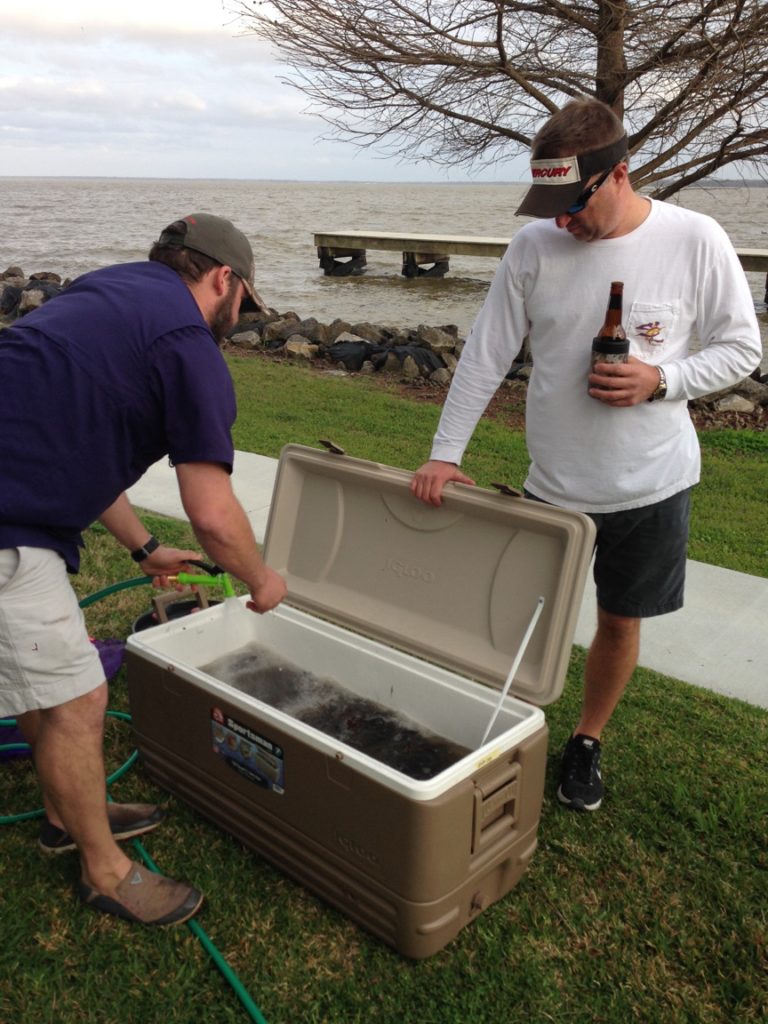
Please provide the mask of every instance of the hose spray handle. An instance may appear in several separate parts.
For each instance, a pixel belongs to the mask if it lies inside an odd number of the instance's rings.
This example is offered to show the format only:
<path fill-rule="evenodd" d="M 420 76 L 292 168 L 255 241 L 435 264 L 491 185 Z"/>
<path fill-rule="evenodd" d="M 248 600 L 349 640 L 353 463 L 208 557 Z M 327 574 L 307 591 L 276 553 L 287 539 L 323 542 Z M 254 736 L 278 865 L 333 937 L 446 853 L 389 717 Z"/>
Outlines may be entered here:
<path fill-rule="evenodd" d="M 170 583 L 177 582 L 184 585 L 221 586 L 224 594 L 225 598 L 236 596 L 233 584 L 230 575 L 225 572 L 221 571 L 215 575 L 202 575 L 183 572 L 167 577 Z"/>

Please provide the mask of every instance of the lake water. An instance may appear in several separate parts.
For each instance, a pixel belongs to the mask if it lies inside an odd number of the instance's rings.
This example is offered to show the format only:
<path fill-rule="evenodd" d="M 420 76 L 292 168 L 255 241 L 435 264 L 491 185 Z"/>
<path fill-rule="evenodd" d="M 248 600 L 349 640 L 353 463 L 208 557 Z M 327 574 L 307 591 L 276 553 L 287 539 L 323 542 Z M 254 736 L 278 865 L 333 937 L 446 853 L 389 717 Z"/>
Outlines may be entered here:
<path fill-rule="evenodd" d="M 27 273 L 50 269 L 67 278 L 110 263 L 143 259 L 161 228 L 178 217 L 193 211 L 209 211 L 230 218 L 250 237 L 256 257 L 256 284 L 265 301 L 280 312 L 293 311 L 328 322 L 336 317 L 399 326 L 456 324 L 464 335 L 481 305 L 498 260 L 452 256 L 449 274 L 443 279 L 405 279 L 400 273 L 400 254 L 369 251 L 367 273 L 357 278 L 326 278 L 320 270 L 313 241 L 313 232 L 350 229 L 456 235 L 511 236 L 526 221 L 513 215 L 526 186 L 521 184 L 328 183 L 224 180 L 0 178 L 0 208 L 3 212 L 0 239 L 0 269 L 17 264 Z M 714 216 L 728 232 L 736 248 L 768 249 L 768 188 L 689 189 L 673 202 Z M 764 303 L 765 273 L 749 273 L 748 277 L 762 326 L 764 349 L 768 353 L 768 314 Z"/>

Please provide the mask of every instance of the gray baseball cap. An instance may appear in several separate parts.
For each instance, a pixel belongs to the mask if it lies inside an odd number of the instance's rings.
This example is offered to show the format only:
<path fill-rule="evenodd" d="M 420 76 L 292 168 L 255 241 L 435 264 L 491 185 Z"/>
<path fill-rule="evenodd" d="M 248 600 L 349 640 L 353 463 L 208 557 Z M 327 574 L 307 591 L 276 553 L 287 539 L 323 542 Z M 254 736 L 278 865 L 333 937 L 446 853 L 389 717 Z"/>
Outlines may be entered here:
<path fill-rule="evenodd" d="M 628 154 L 628 139 L 625 133 L 622 138 L 606 146 L 579 155 L 531 160 L 531 172 L 534 184 L 530 187 L 515 214 L 542 218 L 551 218 L 565 213 L 585 189 L 587 182 L 592 175 L 607 170 L 623 160 Z"/>
<path fill-rule="evenodd" d="M 242 281 L 248 298 L 241 308 L 246 309 L 250 307 L 258 311 L 266 311 L 267 307 L 254 288 L 254 258 L 248 238 L 227 219 L 207 213 L 195 213 L 186 216 L 165 228 L 158 239 L 158 245 L 173 245 L 190 249 L 209 257 L 222 265 L 229 266 Z"/>

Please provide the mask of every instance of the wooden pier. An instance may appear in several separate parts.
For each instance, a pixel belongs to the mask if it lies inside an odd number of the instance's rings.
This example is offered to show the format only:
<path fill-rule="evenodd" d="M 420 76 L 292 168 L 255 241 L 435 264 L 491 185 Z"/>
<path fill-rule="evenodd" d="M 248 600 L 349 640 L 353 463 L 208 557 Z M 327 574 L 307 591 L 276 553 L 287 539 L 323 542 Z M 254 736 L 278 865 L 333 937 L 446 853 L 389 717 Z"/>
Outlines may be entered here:
<path fill-rule="evenodd" d="M 509 237 L 452 236 L 359 231 L 323 232 L 313 234 L 320 265 L 327 276 L 344 276 L 363 273 L 366 263 L 366 253 L 368 249 L 398 252 L 402 253 L 402 274 L 407 277 L 427 276 L 443 277 L 449 268 L 450 255 L 466 255 L 480 257 L 500 258 L 509 244 Z"/>
<path fill-rule="evenodd" d="M 347 231 L 313 233 L 320 265 L 326 276 L 344 276 L 362 274 L 366 268 L 367 249 L 400 252 L 402 259 L 402 274 L 407 277 L 442 277 L 449 271 L 450 255 L 501 258 L 509 245 L 510 237 L 454 236 L 347 230 Z M 768 250 L 737 248 L 736 251 L 745 272 L 766 272 L 766 300 L 768 304 Z"/>

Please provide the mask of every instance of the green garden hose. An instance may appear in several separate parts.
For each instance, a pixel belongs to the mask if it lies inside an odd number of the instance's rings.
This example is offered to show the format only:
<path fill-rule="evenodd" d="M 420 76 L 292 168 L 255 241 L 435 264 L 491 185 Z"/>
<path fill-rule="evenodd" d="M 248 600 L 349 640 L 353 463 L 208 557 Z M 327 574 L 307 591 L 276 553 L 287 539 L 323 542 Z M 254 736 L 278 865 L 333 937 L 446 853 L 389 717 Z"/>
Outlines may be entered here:
<path fill-rule="evenodd" d="M 215 965 L 232 988 L 249 1015 L 258 1024 L 268 1024 L 236 974 L 228 964 L 208 935 L 195 919 L 186 922 L 188 927 L 198 939 L 213 961 Z M 159 872 L 157 867 L 139 839 L 132 839 L 133 844 L 148 867 L 155 872 Z"/>
<path fill-rule="evenodd" d="M 188 928 L 201 944 L 219 971 L 232 989 L 251 1020 L 259 1024 L 267 1024 L 266 1020 L 236 974 L 228 964 L 209 936 L 195 919 L 185 922 Z M 85 608 L 114 593 L 133 587 L 152 583 L 152 577 L 145 576 L 118 582 L 83 599 L 79 603 L 81 608 Z M 0 816 L 0 825 L 11 824 L 42 817 L 45 811 L 41 809 L 8 816 Z M 120 778 L 131 768 L 138 758 L 138 751 L 134 750 L 126 761 L 106 779 L 107 787 Z M 133 845 L 148 868 L 156 873 L 161 873 L 140 840 L 132 839 Z M 0 746 L 0 752 L 30 750 L 27 744 L 12 743 Z M 224 580 L 225 573 L 214 578 L 224 586 L 225 594 L 234 593 L 228 577 Z M 118 711 L 107 711 L 107 715 L 128 722 L 132 721 L 130 714 Z M 14 719 L 0 719 L 0 726 L 16 726 Z M 195 578 L 195 582 L 211 584 L 211 579 Z"/>
<path fill-rule="evenodd" d="M 114 593 L 137 586 L 150 584 L 154 578 L 150 576 L 142 576 L 118 582 L 109 586 L 82 599 L 79 603 L 80 608 L 84 609 L 104 598 Z"/>
<path fill-rule="evenodd" d="M 0 816 L 0 825 L 12 824 L 41 818 L 45 814 L 43 807 L 35 810 L 12 815 L 6 815 Z M 134 750 L 125 762 L 106 779 L 107 786 L 118 780 L 131 768 L 138 758 L 138 751 Z M 29 752 L 30 748 L 27 743 L 12 743 L 0 745 L 0 752 L 22 751 Z M 106 715 L 131 722 L 130 715 L 124 712 L 107 710 Z M 14 727 L 16 723 L 15 719 L 0 719 L 0 726 L 9 727 Z"/>

